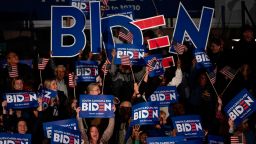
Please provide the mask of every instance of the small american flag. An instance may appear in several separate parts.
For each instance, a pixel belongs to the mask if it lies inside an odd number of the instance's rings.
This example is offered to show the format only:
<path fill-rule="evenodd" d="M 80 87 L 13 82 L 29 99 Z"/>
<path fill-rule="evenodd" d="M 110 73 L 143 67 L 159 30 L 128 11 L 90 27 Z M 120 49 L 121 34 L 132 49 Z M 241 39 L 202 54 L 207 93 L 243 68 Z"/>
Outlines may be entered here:
<path fill-rule="evenodd" d="M 209 76 L 210 81 L 213 86 L 216 82 L 216 72 L 214 71 L 212 72 L 211 72 L 208 74 Z"/>
<path fill-rule="evenodd" d="M 69 86 L 69 87 L 74 88 L 75 86 L 75 77 L 73 73 L 69 73 L 69 84 L 68 82 Z"/>
<path fill-rule="evenodd" d="M 121 58 L 121 65 L 130 65 L 130 59 L 128 55 L 122 55 Z"/>
<path fill-rule="evenodd" d="M 9 77 L 13 78 L 18 77 L 18 66 L 16 65 L 14 66 L 9 66 L 8 73 L 9 71 Z"/>
<path fill-rule="evenodd" d="M 233 144 L 246 144 L 246 142 L 245 138 L 243 134 L 239 135 L 241 136 L 231 136 L 230 139 L 230 143 Z"/>
<path fill-rule="evenodd" d="M 230 79 L 233 79 L 234 78 L 236 74 L 236 70 L 233 69 L 229 66 L 225 66 L 224 68 L 220 70 L 220 74 L 221 73 Z"/>
<path fill-rule="evenodd" d="M 38 69 L 40 70 L 44 70 L 49 60 L 50 59 L 44 58 L 39 58 L 38 63 Z"/>
<path fill-rule="evenodd" d="M 152 59 L 148 61 L 147 66 L 149 67 L 149 71 L 153 71 L 155 67 L 155 65 L 157 61 L 156 57 L 153 57 Z"/>
<path fill-rule="evenodd" d="M 123 28 L 121 28 L 119 32 L 119 38 L 120 38 L 127 41 L 129 43 L 131 43 L 133 40 L 133 34 L 129 31 Z"/>
<path fill-rule="evenodd" d="M 102 66 L 101 70 L 102 70 L 104 74 L 105 76 L 108 72 L 107 65 L 112 63 L 107 59 L 103 65 Z"/>
<path fill-rule="evenodd" d="M 102 0 L 102 2 L 104 6 L 108 6 L 108 4 L 109 0 Z"/>
<path fill-rule="evenodd" d="M 184 53 L 186 46 L 182 44 L 178 43 L 174 45 L 174 47 L 177 53 L 181 55 L 182 54 Z"/>

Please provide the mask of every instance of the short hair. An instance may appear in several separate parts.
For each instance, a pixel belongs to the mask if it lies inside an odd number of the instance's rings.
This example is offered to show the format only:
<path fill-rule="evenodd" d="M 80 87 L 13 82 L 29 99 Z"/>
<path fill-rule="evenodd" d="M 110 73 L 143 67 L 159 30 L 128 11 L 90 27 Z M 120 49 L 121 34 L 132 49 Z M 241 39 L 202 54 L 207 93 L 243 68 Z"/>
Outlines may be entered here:
<path fill-rule="evenodd" d="M 97 86 L 98 88 L 99 86 L 99 84 L 97 83 L 90 83 L 87 87 L 87 92 L 91 91 L 93 88 Z"/>
<path fill-rule="evenodd" d="M 51 82 L 56 79 L 50 78 L 48 80 L 47 78 L 44 82 L 44 87 L 50 89 L 51 86 Z"/>
<path fill-rule="evenodd" d="M 58 73 L 56 72 L 60 69 L 64 69 L 62 70 L 66 71 L 66 67 L 63 65 L 57 65 L 55 68 L 55 75 Z"/>

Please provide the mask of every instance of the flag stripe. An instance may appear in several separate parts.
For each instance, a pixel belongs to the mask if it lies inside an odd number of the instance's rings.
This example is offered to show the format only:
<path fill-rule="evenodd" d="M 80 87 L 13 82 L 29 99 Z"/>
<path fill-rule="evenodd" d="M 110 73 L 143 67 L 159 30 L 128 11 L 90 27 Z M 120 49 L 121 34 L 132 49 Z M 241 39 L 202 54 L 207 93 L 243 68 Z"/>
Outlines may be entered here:
<path fill-rule="evenodd" d="M 122 55 L 121 58 L 121 65 L 130 65 L 130 59 L 128 55 Z"/>
<path fill-rule="evenodd" d="M 14 77 L 18 77 L 18 69 L 17 65 L 13 66 L 10 66 L 8 70 L 9 74 L 9 77 L 14 78 Z"/>
<path fill-rule="evenodd" d="M 69 73 L 69 87 L 70 87 L 74 88 L 75 86 L 75 81 L 74 74 L 70 73 Z"/>

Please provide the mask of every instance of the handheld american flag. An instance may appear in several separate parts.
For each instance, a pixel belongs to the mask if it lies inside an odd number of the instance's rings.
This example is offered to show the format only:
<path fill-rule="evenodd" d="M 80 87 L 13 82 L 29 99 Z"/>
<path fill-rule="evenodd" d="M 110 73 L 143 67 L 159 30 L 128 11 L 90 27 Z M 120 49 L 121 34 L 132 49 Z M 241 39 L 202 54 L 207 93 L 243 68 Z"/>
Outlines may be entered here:
<path fill-rule="evenodd" d="M 69 86 L 70 87 L 74 88 L 75 86 L 75 77 L 73 73 L 69 73 L 69 84 L 68 82 Z"/>
<path fill-rule="evenodd" d="M 221 73 L 230 79 L 233 79 L 234 78 L 236 74 L 236 70 L 235 70 L 229 66 L 225 66 L 224 68 L 220 70 L 220 74 Z"/>
<path fill-rule="evenodd" d="M 13 66 L 9 66 L 8 73 L 9 73 L 9 77 L 13 78 L 18 77 L 18 69 L 17 65 Z"/>
<path fill-rule="evenodd" d="M 122 55 L 121 58 L 121 65 L 130 65 L 131 63 L 130 64 L 130 59 L 128 55 Z"/>
<path fill-rule="evenodd" d="M 105 76 L 108 72 L 107 65 L 112 63 L 107 59 L 103 65 L 102 66 L 101 70 L 102 70 L 104 74 Z"/>
<path fill-rule="evenodd" d="M 129 43 L 131 43 L 133 40 L 133 34 L 129 31 L 123 28 L 121 28 L 119 32 L 119 38 L 120 38 L 127 41 Z"/>
<path fill-rule="evenodd" d="M 38 63 L 38 69 L 40 70 L 44 70 L 49 60 L 50 59 L 44 58 L 39 58 Z"/>
<path fill-rule="evenodd" d="M 212 85 L 214 85 L 216 82 L 216 74 L 213 70 L 213 72 L 210 72 L 209 75 L 209 79 Z"/>

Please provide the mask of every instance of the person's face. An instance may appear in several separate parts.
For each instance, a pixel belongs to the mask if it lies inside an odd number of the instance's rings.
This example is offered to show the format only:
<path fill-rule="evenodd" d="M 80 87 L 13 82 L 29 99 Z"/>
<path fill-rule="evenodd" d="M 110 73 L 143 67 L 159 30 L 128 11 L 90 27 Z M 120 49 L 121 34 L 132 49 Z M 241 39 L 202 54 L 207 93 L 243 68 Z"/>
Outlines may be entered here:
<path fill-rule="evenodd" d="M 59 68 L 58 70 L 57 68 L 56 75 L 57 79 L 59 80 L 63 80 L 63 79 L 65 75 L 65 70 L 61 68 Z"/>
<path fill-rule="evenodd" d="M 57 83 L 54 79 L 52 82 L 51 80 L 50 89 L 56 91 L 57 91 Z"/>
<path fill-rule="evenodd" d="M 22 90 L 23 88 L 23 81 L 21 80 L 15 80 L 13 88 L 16 90 Z"/>
<path fill-rule="evenodd" d="M 99 132 L 97 128 L 93 126 L 93 127 L 90 128 L 90 132 L 91 140 L 94 141 L 98 141 L 99 137 Z"/>
<path fill-rule="evenodd" d="M 212 43 L 210 48 L 213 54 L 217 54 L 216 53 L 220 52 L 221 46 L 214 43 Z"/>
<path fill-rule="evenodd" d="M 90 91 L 89 89 L 89 94 L 92 95 L 99 95 L 100 93 L 100 88 L 97 86 L 93 87 Z"/>
<path fill-rule="evenodd" d="M 18 133 L 21 134 L 26 134 L 27 130 L 27 125 L 25 121 L 19 121 L 18 124 Z"/>
<path fill-rule="evenodd" d="M 199 78 L 199 85 L 201 86 L 205 86 L 207 82 L 207 76 L 203 74 L 201 74 Z"/>
<path fill-rule="evenodd" d="M 253 32 L 251 30 L 247 30 L 243 32 L 243 37 L 245 41 L 249 42 L 253 40 Z"/>
<path fill-rule="evenodd" d="M 11 53 L 8 54 L 7 59 L 8 64 L 12 65 L 16 65 L 19 61 L 19 59 L 17 55 L 17 54 L 11 52 Z"/>
<path fill-rule="evenodd" d="M 146 144 L 147 143 L 146 138 L 147 138 L 147 134 L 146 133 L 142 133 L 140 137 L 140 141 L 142 144 Z"/>

